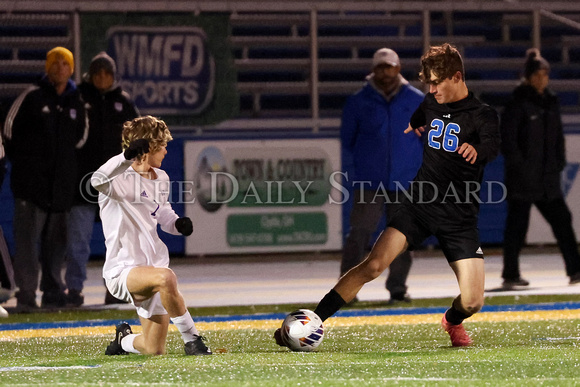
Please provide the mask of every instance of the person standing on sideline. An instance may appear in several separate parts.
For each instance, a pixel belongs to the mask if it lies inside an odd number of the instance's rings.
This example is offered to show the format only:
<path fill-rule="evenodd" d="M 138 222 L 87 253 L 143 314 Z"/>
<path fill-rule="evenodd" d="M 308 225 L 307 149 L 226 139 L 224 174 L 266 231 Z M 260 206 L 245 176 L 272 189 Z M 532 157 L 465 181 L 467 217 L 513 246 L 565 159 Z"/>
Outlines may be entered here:
<path fill-rule="evenodd" d="M 14 288 L 15 288 L 13 268 L 10 255 L 7 247 L 2 228 L 0 226 L 0 304 L 6 302 L 13 296 Z M 0 132 L 0 190 L 4 180 L 6 169 L 5 165 L 6 161 L 5 152 L 3 145 L 2 137 Z M 9 315 L 7 311 L 0 305 L 0 318 L 8 317 Z"/>
<path fill-rule="evenodd" d="M 133 334 L 130 325 L 124 322 L 117 326 L 115 338 L 106 349 L 106 355 L 119 355 L 128 353 L 165 354 L 166 341 L 170 320 L 176 326 L 184 339 L 186 355 L 212 355 L 203 341 L 185 304 L 184 299 L 177 287 L 177 277 L 169 267 L 169 254 L 166 246 L 159 237 L 156 226 L 171 234 L 189 236 L 193 231 L 192 221 L 186 217 L 181 218 L 174 212 L 168 199 L 171 182 L 167 174 L 160 167 L 167 152 L 166 145 L 173 138 L 164 122 L 151 116 L 144 116 L 125 123 L 123 131 L 123 152 L 111 158 L 92 175 L 91 183 L 99 192 L 99 204 L 107 250 L 103 273 L 107 288 L 113 296 L 131 303 L 136 307 L 143 330 L 141 334 Z"/>
<path fill-rule="evenodd" d="M 85 146 L 77 151 L 78 168 L 77 193 L 74 204 L 69 215 L 68 239 L 67 244 L 65 282 L 68 290 L 67 297 L 67 305 L 78 307 L 84 303 L 84 296 L 82 292 L 86 278 L 86 267 L 91 253 L 90 246 L 98 206 L 97 202 L 98 192 L 90 186 L 90 175 L 110 158 L 121 152 L 121 137 L 123 124 L 139 116 L 138 112 L 129 95 L 115 81 L 116 65 L 113 59 L 104 52 L 100 52 L 91 61 L 88 72 L 83 76 L 83 82 L 78 86 L 86 107 L 90 130 Z M 105 299 L 105 304 L 118 303 L 118 301 L 107 292 Z"/>
<path fill-rule="evenodd" d="M 43 269 L 40 284 L 42 293 L 42 308 L 63 307 L 66 303 L 65 288 L 61 273 L 66 253 L 67 219 L 75 195 L 77 169 L 76 150 L 84 145 L 89 130 L 83 101 L 75 84 L 71 79 L 74 69 L 73 53 L 63 47 L 56 47 L 49 51 L 46 58 L 46 75 L 34 86 L 26 90 L 16 99 L 8 113 L 4 127 L 7 153 L 12 165 L 11 182 L 15 205 L 13 227 L 15 243 L 15 254 L 13 258 L 16 285 L 19 289 L 17 293 L 17 311 L 28 311 L 38 308 L 35 298 L 38 286 L 39 266 Z"/>
<path fill-rule="evenodd" d="M 566 164 L 565 145 L 558 98 L 548 87 L 550 66 L 536 48 L 527 51 L 522 83 L 516 87 L 501 117 L 502 152 L 505 157 L 505 179 L 508 209 L 504 238 L 503 270 L 502 275 L 504 288 L 508 289 L 519 286 L 528 286 L 529 282 L 521 277 L 519 266 L 519 255 L 528 230 L 531 206 L 535 205 L 551 227 L 563 257 L 570 284 L 580 283 L 580 259 L 575 233 L 572 226 L 572 216 L 564 199 L 561 187 L 561 173 Z"/>
<path fill-rule="evenodd" d="M 386 209 L 387 219 L 391 218 L 403 195 L 400 191 L 408 189 L 411 181 L 415 176 L 421 163 L 422 143 L 421 139 L 415 136 L 409 136 L 404 133 L 412 114 L 423 100 L 424 94 L 412 86 L 408 82 L 400 73 L 401 67 L 399 58 L 396 52 L 388 48 L 381 48 L 375 52 L 372 62 L 372 73 L 367 76 L 365 85 L 356 93 L 349 97 L 343 110 L 341 126 L 341 139 L 343 167 L 349 174 L 350 181 L 353 185 L 352 208 L 350 215 L 350 229 L 344 246 L 340 272 L 341 276 L 360 263 L 363 259 L 372 235 L 375 231 Z M 405 251 L 390 264 L 386 287 L 390 294 L 390 304 L 403 301 L 409 302 L 406 283 L 412 262 L 411 252 Z"/>
<path fill-rule="evenodd" d="M 460 292 L 443 316 L 441 325 L 449 335 L 453 346 L 467 346 L 472 344 L 472 340 L 464 329 L 462 322 L 480 310 L 484 302 L 485 273 L 483 255 L 480 245 L 478 228 L 479 198 L 475 197 L 476 187 L 480 186 L 485 165 L 499 154 L 500 143 L 499 120 L 494 109 L 480 102 L 467 88 L 462 57 L 453 45 L 432 46 L 421 58 L 421 80 L 429 86 L 429 92 L 419 107 L 413 114 L 405 133 L 415 132 L 424 139 L 423 162 L 400 209 L 394 215 L 365 260 L 342 277 L 331 291 L 323 297 L 314 312 L 324 321 L 353 299 L 363 286 L 377 277 L 405 250 L 418 247 L 430 235 L 436 236 L 448 262 L 456 276 Z M 278 329 L 273 336 L 279 345 L 286 345 Z"/>

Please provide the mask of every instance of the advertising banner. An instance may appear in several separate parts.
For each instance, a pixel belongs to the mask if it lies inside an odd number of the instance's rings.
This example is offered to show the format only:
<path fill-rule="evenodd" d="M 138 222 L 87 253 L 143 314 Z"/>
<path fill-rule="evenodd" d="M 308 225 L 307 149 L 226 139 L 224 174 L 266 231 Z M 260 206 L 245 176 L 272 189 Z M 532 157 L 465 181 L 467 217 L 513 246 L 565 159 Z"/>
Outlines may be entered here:
<path fill-rule="evenodd" d="M 229 13 L 207 13 L 196 15 L 192 13 L 148 14 L 138 12 L 120 13 L 81 13 L 81 74 L 87 71 L 92 58 L 101 51 L 106 51 L 117 63 L 116 78 L 124 89 L 134 100 L 142 115 L 150 114 L 161 118 L 173 128 L 212 125 L 236 117 L 239 112 L 239 96 L 236 85 L 237 75 L 229 42 L 230 30 Z"/>
<path fill-rule="evenodd" d="M 208 48 L 207 37 L 204 31 L 197 27 L 149 27 L 117 26 L 108 30 L 107 35 L 109 46 L 107 51 L 116 62 L 122 88 L 131 95 L 139 109 L 155 115 L 170 114 L 198 114 L 206 108 L 212 99 L 215 85 L 215 61 Z"/>
<path fill-rule="evenodd" d="M 338 139 L 286 140 L 190 141 L 185 143 L 185 181 L 191 185 L 183 187 L 186 216 L 192 217 L 195 231 L 186 241 L 186 255 L 262 252 L 279 252 L 336 250 L 342 249 L 341 202 L 340 179 L 334 172 L 340 170 L 340 144 Z"/>

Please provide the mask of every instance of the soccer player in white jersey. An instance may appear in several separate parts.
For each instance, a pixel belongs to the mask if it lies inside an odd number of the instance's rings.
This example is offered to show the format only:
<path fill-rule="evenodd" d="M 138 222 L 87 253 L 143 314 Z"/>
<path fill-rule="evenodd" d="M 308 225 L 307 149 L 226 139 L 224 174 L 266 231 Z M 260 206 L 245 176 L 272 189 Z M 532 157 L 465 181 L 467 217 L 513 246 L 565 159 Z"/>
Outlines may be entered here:
<path fill-rule="evenodd" d="M 167 152 L 166 145 L 173 137 L 163 121 L 147 115 L 124 123 L 122 138 L 124 152 L 111 158 L 92 175 L 91 183 L 99 192 L 100 213 L 107 250 L 103 273 L 107 288 L 116 297 L 131 303 L 136 307 L 143 330 L 141 334 L 133 334 L 129 323 L 123 322 L 117 326 L 115 338 L 106 349 L 106 355 L 118 355 L 130 353 L 155 354 L 164 354 L 166 350 L 166 341 L 170 320 L 177 327 L 183 338 L 187 355 L 208 355 L 212 354 L 200 335 L 177 287 L 177 277 L 169 267 L 169 251 L 157 234 L 157 224 L 164 231 L 172 234 L 190 236 L 193 230 L 192 223 L 188 217 L 179 218 L 168 201 L 170 182 L 167 174 L 160 167 Z"/>

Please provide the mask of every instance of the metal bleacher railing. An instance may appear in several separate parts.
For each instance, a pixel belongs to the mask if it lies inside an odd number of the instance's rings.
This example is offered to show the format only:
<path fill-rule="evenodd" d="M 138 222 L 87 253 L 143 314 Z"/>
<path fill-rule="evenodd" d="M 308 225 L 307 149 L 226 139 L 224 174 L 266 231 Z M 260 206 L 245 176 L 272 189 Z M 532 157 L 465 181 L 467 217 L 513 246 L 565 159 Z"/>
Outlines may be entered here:
<path fill-rule="evenodd" d="M 240 95 L 241 117 L 292 117 L 310 120 L 314 127 L 330 118 L 334 126 L 346 97 L 359 88 L 370 69 L 370 57 L 377 48 L 389 46 L 397 50 L 401 56 L 404 76 L 416 83 L 420 55 L 428 45 L 447 41 L 456 44 L 463 53 L 466 62 L 468 86 L 491 105 L 501 106 L 517 83 L 526 48 L 538 46 L 553 65 L 551 87 L 561 95 L 564 112 L 580 113 L 580 3 L 573 1 L 540 2 L 536 1 L 507 2 L 494 0 L 461 2 L 457 1 L 303 1 L 287 3 L 263 0 L 253 1 L 100 1 L 30 0 L 0 1 L 0 65 L 0 99 L 17 95 L 30 81 L 30 75 L 43 71 L 43 53 L 56 45 L 64 45 L 78 52 L 79 37 L 78 14 L 84 12 L 229 12 L 232 31 L 230 39 L 238 75 L 237 87 Z M 31 30 L 44 31 L 36 35 Z"/>

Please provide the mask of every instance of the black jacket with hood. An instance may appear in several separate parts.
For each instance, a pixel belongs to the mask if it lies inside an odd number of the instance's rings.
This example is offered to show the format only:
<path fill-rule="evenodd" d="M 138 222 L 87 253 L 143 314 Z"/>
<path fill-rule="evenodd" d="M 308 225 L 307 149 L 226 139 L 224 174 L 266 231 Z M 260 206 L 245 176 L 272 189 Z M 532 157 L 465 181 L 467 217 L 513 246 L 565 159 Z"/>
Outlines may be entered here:
<path fill-rule="evenodd" d="M 123 124 L 139 116 L 138 111 L 128 93 L 124 92 L 119 84 L 114 83 L 111 88 L 105 91 L 99 91 L 92 82 L 92 78 L 102 70 L 108 73 L 115 79 L 116 73 L 116 65 L 113 59 L 104 52 L 100 52 L 91 61 L 88 72 L 83 77 L 83 82 L 79 85 L 79 89 L 85 102 L 90 126 L 89 136 L 83 148 L 78 151 L 79 172 L 78 177 L 80 190 L 77 190 L 76 204 L 88 203 L 97 203 L 98 192 L 88 183 L 92 174 L 96 170 L 110 158 L 120 153 L 122 149 L 121 145 Z"/>
<path fill-rule="evenodd" d="M 508 199 L 528 201 L 532 202 L 543 199 L 554 199 L 563 197 L 560 184 L 561 172 L 566 164 L 565 145 L 558 97 L 547 88 L 541 96 L 530 84 L 522 83 L 514 91 L 511 99 L 503 112 L 501 121 L 502 151 L 505 157 L 505 182 L 507 189 Z"/>
<path fill-rule="evenodd" d="M 75 193 L 77 164 L 75 150 L 83 146 L 88 132 L 88 124 L 82 99 L 74 82 L 70 79 L 65 90 L 60 96 L 45 75 L 39 82 L 22 93 L 14 102 L 8 114 L 4 127 L 6 150 L 12 165 L 11 180 L 11 187 L 15 198 L 31 202 L 43 210 L 53 212 L 61 212 L 69 210 L 73 203 Z"/>
<path fill-rule="evenodd" d="M 83 183 L 81 187 L 86 188 L 91 185 L 85 184 L 90 180 L 90 175 L 109 159 L 122 151 L 121 143 L 123 123 L 139 116 L 138 112 L 129 95 L 117 85 L 104 93 L 100 92 L 91 82 L 83 81 L 79 86 L 86 108 L 89 120 L 89 135 L 85 146 L 78 150 L 79 176 L 79 184 Z M 91 203 L 96 203 L 96 191 L 89 196 L 77 195 L 76 203 L 84 203 L 87 198 Z M 79 195 L 81 190 L 77 190 Z"/>

